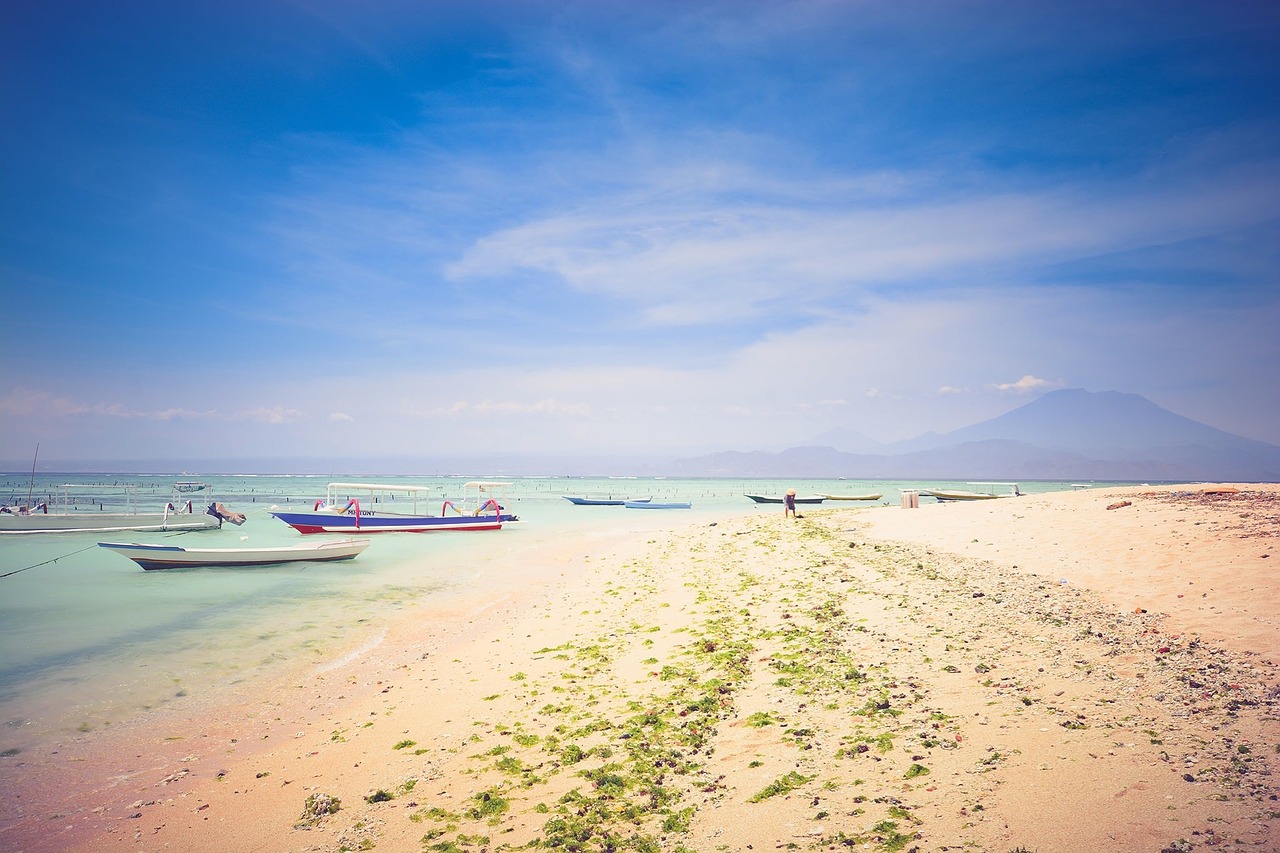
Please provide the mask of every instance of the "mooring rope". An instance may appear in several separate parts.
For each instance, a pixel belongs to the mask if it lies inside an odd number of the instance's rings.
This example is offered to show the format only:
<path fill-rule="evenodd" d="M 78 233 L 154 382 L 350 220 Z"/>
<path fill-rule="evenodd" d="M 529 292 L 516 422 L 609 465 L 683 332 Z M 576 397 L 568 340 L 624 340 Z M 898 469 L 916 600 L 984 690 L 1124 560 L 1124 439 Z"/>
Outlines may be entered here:
<path fill-rule="evenodd" d="M 35 564 L 0 575 L 0 579 L 6 578 L 34 568 L 54 563 L 66 558 L 91 550 L 99 546 L 97 543 L 84 548 Z M 182 530 L 170 533 L 163 538 L 171 538 L 193 532 L 189 530 Z"/>
<path fill-rule="evenodd" d="M 34 568 L 52 563 L 56 563 L 60 560 L 92 549 L 98 547 L 96 543 L 94 545 L 88 546 L 77 551 L 66 554 L 32 565 L 0 575 L 0 579 L 9 577 Z"/>

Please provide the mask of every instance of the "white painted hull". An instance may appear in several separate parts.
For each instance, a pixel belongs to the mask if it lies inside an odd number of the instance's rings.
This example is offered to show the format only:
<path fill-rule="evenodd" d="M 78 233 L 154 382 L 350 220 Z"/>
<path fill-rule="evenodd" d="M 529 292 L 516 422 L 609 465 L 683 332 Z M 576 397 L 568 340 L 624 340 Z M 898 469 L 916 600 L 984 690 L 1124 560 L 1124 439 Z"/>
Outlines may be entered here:
<path fill-rule="evenodd" d="M 189 548 L 178 546 L 132 543 L 118 543 L 100 542 L 99 546 L 116 552 L 132 560 L 146 570 L 200 567 L 253 567 L 295 562 L 321 562 L 351 559 L 367 549 L 370 539 L 345 539 L 315 543 L 301 543 L 289 546 L 256 548 L 246 547 L 214 548 Z"/>
<path fill-rule="evenodd" d="M 155 513 L 115 513 L 84 511 L 61 514 L 34 513 L 26 515 L 0 513 L 0 534 L 142 531 L 185 531 L 219 529 L 221 520 L 202 512 L 173 514 Z"/>

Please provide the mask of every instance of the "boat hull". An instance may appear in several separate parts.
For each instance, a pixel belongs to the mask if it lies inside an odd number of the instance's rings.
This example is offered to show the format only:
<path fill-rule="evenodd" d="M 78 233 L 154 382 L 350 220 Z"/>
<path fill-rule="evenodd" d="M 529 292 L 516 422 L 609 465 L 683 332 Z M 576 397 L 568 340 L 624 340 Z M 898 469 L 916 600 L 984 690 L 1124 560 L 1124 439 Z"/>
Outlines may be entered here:
<path fill-rule="evenodd" d="M 338 541 L 265 548 L 187 548 L 179 546 L 132 543 L 99 542 L 99 546 L 114 551 L 131 560 L 147 571 L 181 568 L 210 567 L 253 567 L 298 562 L 327 562 L 353 559 L 368 547 L 369 540 L 350 539 Z"/>
<path fill-rule="evenodd" d="M 518 519 L 512 514 L 473 516 L 420 516 L 389 514 L 364 513 L 359 516 L 320 512 L 304 511 L 298 512 L 272 511 L 271 515 L 304 534 L 323 533 L 353 533 L 368 534 L 384 532 L 423 532 L 500 530 L 504 523 L 514 522 Z"/>
<path fill-rule="evenodd" d="M 822 496 L 827 500 L 838 501 L 872 501 L 881 499 L 882 493 L 874 493 L 876 494 L 856 495 L 837 495 L 827 494 Z"/>
<path fill-rule="evenodd" d="M 632 509 L 691 509 L 691 502 L 655 502 L 648 500 L 644 501 L 625 501 L 624 507 Z"/>
<path fill-rule="evenodd" d="M 89 532 L 152 531 L 189 531 L 218 529 L 221 525 L 220 519 L 204 513 L 176 514 L 150 513 L 96 513 L 87 511 L 62 514 L 35 513 L 27 515 L 0 513 L 0 534 L 65 533 Z"/>
<path fill-rule="evenodd" d="M 770 496 L 754 494 L 746 494 L 745 496 L 757 503 L 766 504 L 784 504 L 785 498 L 781 496 Z M 825 498 L 822 496 L 805 496 L 795 498 L 795 504 L 821 504 Z"/>
<path fill-rule="evenodd" d="M 650 498 L 635 499 L 613 498 L 591 498 L 566 495 L 562 497 L 575 505 L 584 506 L 624 506 L 628 500 L 636 503 L 645 502 L 650 502 Z"/>
<path fill-rule="evenodd" d="M 937 500 L 942 502 L 955 501 L 974 501 L 998 499 L 1010 496 L 969 492 L 924 490 L 918 493 L 923 496 L 932 496 Z"/>

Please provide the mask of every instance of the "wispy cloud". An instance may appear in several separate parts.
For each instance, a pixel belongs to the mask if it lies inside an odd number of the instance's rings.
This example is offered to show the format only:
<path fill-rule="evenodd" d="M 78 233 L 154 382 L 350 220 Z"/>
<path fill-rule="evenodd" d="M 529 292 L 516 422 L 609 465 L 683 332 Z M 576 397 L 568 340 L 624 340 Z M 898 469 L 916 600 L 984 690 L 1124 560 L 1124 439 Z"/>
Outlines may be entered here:
<path fill-rule="evenodd" d="M 1000 383 L 993 385 L 998 391 L 1016 394 L 1026 394 L 1050 390 L 1062 387 L 1063 383 L 1059 381 L 1052 381 L 1032 376 L 1028 374 L 1011 383 Z"/>

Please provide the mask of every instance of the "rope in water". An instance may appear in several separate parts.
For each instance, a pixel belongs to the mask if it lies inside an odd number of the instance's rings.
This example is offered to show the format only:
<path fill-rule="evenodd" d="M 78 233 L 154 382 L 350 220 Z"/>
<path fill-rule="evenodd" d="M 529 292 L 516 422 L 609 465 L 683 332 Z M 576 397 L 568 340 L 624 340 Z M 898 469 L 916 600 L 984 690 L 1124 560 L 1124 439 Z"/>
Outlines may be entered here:
<path fill-rule="evenodd" d="M 66 558 L 91 550 L 98 547 L 97 542 L 95 544 L 54 558 L 0 575 L 0 579 L 6 578 L 34 568 L 54 563 Z M 163 538 L 172 538 L 175 536 L 184 535 L 192 531 L 175 531 Z"/>
<path fill-rule="evenodd" d="M 28 570 L 41 566 L 57 562 L 60 560 L 92 549 L 98 547 L 96 543 L 95 544 L 61 556 L 19 569 L 0 575 L 0 579 L 9 577 Z"/>

